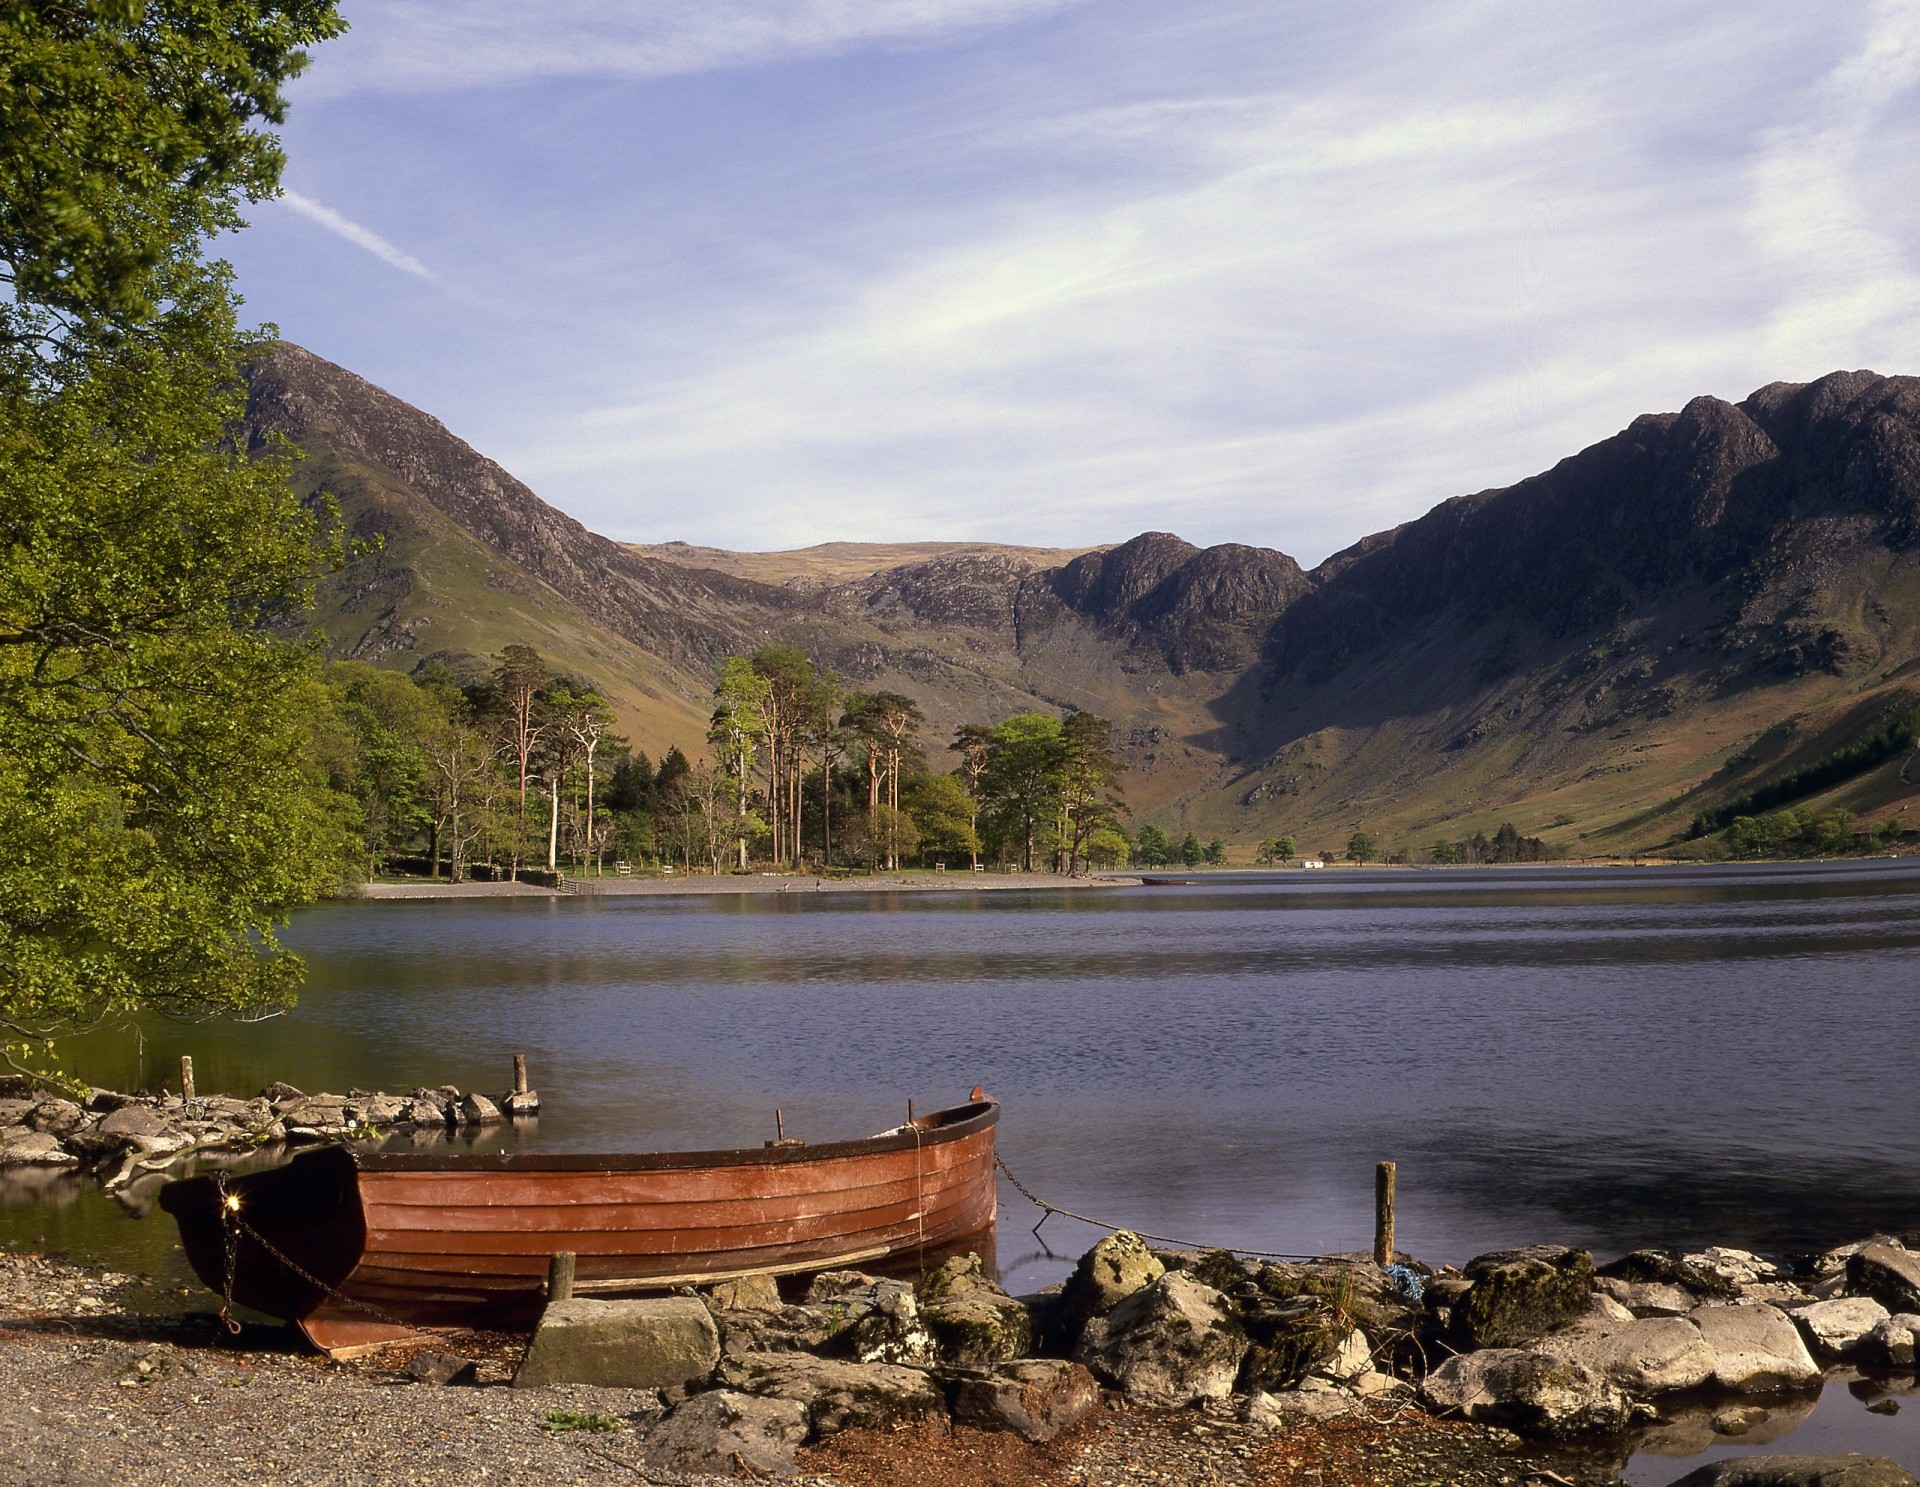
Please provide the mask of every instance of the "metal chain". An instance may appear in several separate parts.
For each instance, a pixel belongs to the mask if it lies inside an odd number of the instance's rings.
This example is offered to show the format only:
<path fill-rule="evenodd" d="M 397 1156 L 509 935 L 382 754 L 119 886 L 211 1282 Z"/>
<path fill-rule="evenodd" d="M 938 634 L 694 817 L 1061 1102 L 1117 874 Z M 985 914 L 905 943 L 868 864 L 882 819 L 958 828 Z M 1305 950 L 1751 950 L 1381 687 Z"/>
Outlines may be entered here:
<path fill-rule="evenodd" d="M 228 1196 L 226 1172 L 222 1171 L 213 1175 L 226 1236 L 226 1268 L 224 1302 L 220 1316 L 230 1333 L 239 1334 L 241 1325 L 231 1314 L 239 1237 L 244 1234 L 288 1271 L 346 1307 L 366 1314 L 384 1323 L 418 1335 L 454 1338 L 468 1334 L 475 1329 L 438 1327 L 406 1321 L 372 1304 L 348 1295 L 317 1276 L 286 1254 L 239 1215 L 238 1200 Z"/>
<path fill-rule="evenodd" d="M 1051 1217 L 1057 1214 L 1112 1232 L 1129 1231 L 1141 1238 L 1184 1249 L 1223 1249 L 1230 1253 L 1256 1258 L 1302 1261 L 1324 1258 L 1319 1256 L 1259 1250 L 1236 1246 L 1205 1245 L 1131 1228 L 1127 1225 L 1110 1223 L 1054 1204 L 1038 1196 L 1018 1178 L 996 1151 L 995 1164 L 1019 1193 L 1044 1211 L 1041 1218 L 1031 1231 L 1038 1237 L 1041 1226 Z"/>

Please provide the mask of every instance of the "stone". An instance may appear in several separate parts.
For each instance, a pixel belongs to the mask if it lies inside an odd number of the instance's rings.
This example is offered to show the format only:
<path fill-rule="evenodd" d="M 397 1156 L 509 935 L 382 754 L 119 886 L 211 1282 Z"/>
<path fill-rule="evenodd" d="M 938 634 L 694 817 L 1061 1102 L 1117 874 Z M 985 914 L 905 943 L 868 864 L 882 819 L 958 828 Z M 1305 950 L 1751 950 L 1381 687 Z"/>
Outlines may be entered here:
<path fill-rule="evenodd" d="M 814 1436 L 826 1436 L 848 1428 L 885 1428 L 927 1420 L 943 1422 L 948 1418 L 945 1395 L 925 1371 L 895 1365 L 858 1363 L 791 1352 L 731 1356 L 722 1363 L 719 1377 L 722 1387 L 747 1394 L 792 1401 L 802 1405 Z"/>
<path fill-rule="evenodd" d="M 889 1291 L 879 1296 L 872 1309 L 858 1319 L 851 1330 L 851 1350 L 856 1360 L 865 1363 L 886 1363 L 929 1369 L 941 1361 L 938 1341 L 923 1319 L 914 1293 L 910 1291 Z"/>
<path fill-rule="evenodd" d="M 420 1128 L 443 1127 L 448 1124 L 447 1109 L 435 1100 L 415 1097 L 409 1100 L 403 1105 L 399 1119 Z"/>
<path fill-rule="evenodd" d="M 1852 1294 L 1870 1297 L 1879 1302 L 1891 1313 L 1920 1313 L 1920 1255 L 1888 1244 L 1871 1242 L 1855 1252 L 1847 1262 L 1847 1287 Z"/>
<path fill-rule="evenodd" d="M 1091 1373 L 1081 1364 L 1055 1359 L 1024 1359 L 997 1364 L 980 1372 L 963 1375 L 953 1388 L 953 1419 L 987 1429 L 1011 1431 L 1032 1442 L 1045 1443 L 1089 1414 L 1099 1400 L 1099 1386 Z"/>
<path fill-rule="evenodd" d="M 1599 1268 L 1598 1276 L 1638 1283 L 1656 1283 L 1677 1286 L 1696 1297 L 1704 1299 L 1732 1299 L 1736 1293 L 1735 1285 L 1709 1266 L 1673 1251 L 1648 1249 L 1631 1252 Z"/>
<path fill-rule="evenodd" d="M 1684 1316 L 1698 1305 L 1698 1297 L 1680 1286 L 1669 1282 L 1634 1282 L 1612 1277 L 1601 1277 L 1595 1283 L 1603 1293 L 1624 1306 L 1636 1317 Z"/>
<path fill-rule="evenodd" d="M 1592 1260 L 1589 1252 L 1549 1244 L 1489 1253 L 1471 1260 L 1463 1272 L 1473 1284 L 1452 1306 L 1451 1331 L 1457 1344 L 1467 1348 L 1505 1347 L 1530 1340 L 1559 1325 L 1575 1320 L 1588 1310 L 1593 1284 Z"/>
<path fill-rule="evenodd" d="M 0 1166 L 59 1166 L 77 1164 L 78 1158 L 63 1148 L 59 1139 L 53 1133 L 16 1125 L 0 1131 Z"/>
<path fill-rule="evenodd" d="M 1670 1487 L 1916 1487 L 1916 1479 L 1890 1458 L 1855 1455 L 1820 1455 L 1816 1456 L 1746 1456 L 1711 1463 L 1680 1478 Z"/>
<path fill-rule="evenodd" d="M 711 1373 L 721 1358 L 713 1317 L 700 1301 L 690 1296 L 637 1300 L 566 1299 L 547 1306 L 513 1381 L 516 1387 L 571 1383 L 642 1389 L 684 1385 Z"/>
<path fill-rule="evenodd" d="M 27 1114 L 23 1123 L 35 1130 L 63 1138 L 73 1134 L 87 1123 L 87 1112 L 75 1102 L 58 1098 L 48 1098 L 37 1103 Z M 156 1114 L 152 1119 L 159 1121 Z"/>
<path fill-rule="evenodd" d="M 678 1405 L 643 1436 L 640 1455 L 642 1466 L 655 1470 L 694 1474 L 788 1476 L 797 1472 L 797 1450 L 808 1434 L 805 1406 L 791 1400 L 748 1396 L 725 1389 L 696 1394 Z"/>
<path fill-rule="evenodd" d="M 1761 1392 L 1797 1388 L 1816 1382 L 1822 1374 L 1791 1318 L 1776 1308 L 1762 1303 L 1699 1307 L 1689 1317 L 1715 1355 L 1713 1383 L 1734 1392 Z"/>
<path fill-rule="evenodd" d="M 1118 1231 L 1103 1238 L 1081 1257 L 1062 1294 L 1061 1309 L 1074 1325 L 1106 1312 L 1160 1278 L 1166 1272 L 1163 1262 L 1151 1253 L 1144 1241 L 1128 1231 Z"/>
<path fill-rule="evenodd" d="M 475 1360 L 442 1351 L 428 1350 L 415 1354 L 408 1362 L 406 1372 L 413 1381 L 437 1386 L 477 1384 L 477 1364 Z"/>
<path fill-rule="evenodd" d="M 1026 1306 L 1006 1293 L 988 1275 L 978 1254 L 954 1255 L 923 1278 L 917 1290 L 918 1316 L 932 1335 L 940 1361 L 952 1367 L 977 1368 L 1026 1356 L 1033 1343 L 1032 1318 Z"/>
<path fill-rule="evenodd" d="M 1256 1391 L 1246 1397 L 1239 1416 L 1243 1423 L 1257 1430 L 1286 1431 L 1303 1425 L 1321 1423 L 1357 1413 L 1360 1409 L 1359 1401 L 1349 1394 L 1335 1391 L 1309 1391 L 1274 1394 L 1263 1391 Z"/>
<path fill-rule="evenodd" d="M 1899 1238 L 1892 1235 L 1880 1234 L 1829 1249 L 1813 1258 L 1811 1266 L 1814 1277 L 1823 1280 L 1837 1276 L 1844 1277 L 1851 1257 L 1860 1250 L 1870 1245 L 1882 1245 L 1897 1249 L 1906 1247 Z"/>
<path fill-rule="evenodd" d="M 342 1115 L 345 1124 L 376 1127 L 395 1124 L 402 1119 L 410 1103 L 389 1095 L 376 1093 L 351 1099 L 343 1106 Z"/>
<path fill-rule="evenodd" d="M 783 1306 L 774 1276 L 762 1274 L 742 1277 L 716 1284 L 708 1291 L 709 1305 L 714 1311 L 745 1310 L 776 1311 Z"/>
<path fill-rule="evenodd" d="M 1711 1413 L 1710 1426 L 1715 1434 L 1733 1437 L 1744 1436 L 1769 1418 L 1768 1411 L 1756 1406 L 1730 1406 Z"/>
<path fill-rule="evenodd" d="M 1357 1329 L 1350 1329 L 1336 1346 L 1333 1356 L 1314 1370 L 1322 1376 L 1343 1382 L 1373 1371 L 1373 1356 L 1364 1333 Z"/>
<path fill-rule="evenodd" d="M 344 1109 L 347 1103 L 343 1097 L 328 1095 L 320 1095 L 284 1102 L 275 1102 L 274 1109 L 289 1130 L 297 1129 L 332 1132 L 343 1129 L 345 1125 Z"/>
<path fill-rule="evenodd" d="M 9 1098 L 0 1098 L 0 1129 L 25 1124 L 27 1115 L 40 1102 L 31 1098 Z"/>
<path fill-rule="evenodd" d="M 1561 1437 L 1618 1430 L 1629 1416 L 1629 1405 L 1621 1390 L 1584 1364 L 1533 1349 L 1491 1348 L 1448 1358 L 1426 1378 L 1421 1391 L 1426 1402 L 1436 1413 L 1502 1425 L 1531 1436 Z"/>
<path fill-rule="evenodd" d="M 491 1099 L 476 1093 L 469 1093 L 459 1102 L 459 1120 L 462 1125 L 468 1126 L 498 1124 L 506 1119 Z"/>
<path fill-rule="evenodd" d="M 1575 1325 L 1586 1325 L 1630 1322 L 1636 1320 L 1633 1311 L 1604 1292 L 1596 1291 L 1590 1298 L 1588 1311 Z"/>
<path fill-rule="evenodd" d="M 1816 1356 L 1823 1358 L 1847 1357 L 1860 1350 L 1870 1334 L 1890 1317 L 1888 1310 L 1870 1297 L 1843 1297 L 1798 1307 L 1792 1314 Z"/>
<path fill-rule="evenodd" d="M 1895 1313 L 1874 1327 L 1862 1342 L 1859 1352 L 1862 1360 L 1891 1368 L 1906 1369 L 1914 1366 L 1920 1341 L 1920 1315 L 1912 1313 Z"/>
<path fill-rule="evenodd" d="M 1168 1272 L 1087 1323 L 1075 1358 L 1138 1402 L 1169 1408 L 1228 1397 L 1249 1344 L 1243 1329 L 1231 1319 L 1221 1294 L 1186 1274 Z"/>
<path fill-rule="evenodd" d="M 283 1081 L 275 1081 L 262 1088 L 259 1096 L 277 1108 L 282 1105 L 302 1102 L 306 1097 L 302 1090 Z"/>
<path fill-rule="evenodd" d="M 1652 1318 L 1622 1322 L 1590 1324 L 1538 1339 L 1531 1347 L 1582 1365 L 1635 1399 L 1696 1389 L 1715 1377 L 1716 1353 L 1692 1322 L 1679 1318 Z"/>
<path fill-rule="evenodd" d="M 509 1092 L 501 1096 L 498 1102 L 500 1110 L 510 1119 L 524 1119 L 537 1116 L 541 1108 L 540 1097 L 537 1092 L 529 1090 L 524 1092 Z"/>
<path fill-rule="evenodd" d="M 713 1313 L 724 1356 L 777 1351 L 817 1351 L 824 1350 L 848 1329 L 844 1319 L 834 1319 L 825 1309 L 801 1306 L 787 1306 L 774 1311 L 736 1310 Z"/>
<path fill-rule="evenodd" d="M 1406 1381 L 1386 1373 L 1371 1370 L 1346 1380 L 1346 1386 L 1357 1398 L 1368 1399 L 1410 1392 L 1412 1386 Z"/>
<path fill-rule="evenodd" d="M 1783 1274 L 1778 1266 L 1751 1252 L 1728 1247 L 1714 1246 L 1701 1251 L 1683 1254 L 1680 1262 L 1697 1272 L 1705 1272 L 1736 1288 L 1778 1280 Z"/>

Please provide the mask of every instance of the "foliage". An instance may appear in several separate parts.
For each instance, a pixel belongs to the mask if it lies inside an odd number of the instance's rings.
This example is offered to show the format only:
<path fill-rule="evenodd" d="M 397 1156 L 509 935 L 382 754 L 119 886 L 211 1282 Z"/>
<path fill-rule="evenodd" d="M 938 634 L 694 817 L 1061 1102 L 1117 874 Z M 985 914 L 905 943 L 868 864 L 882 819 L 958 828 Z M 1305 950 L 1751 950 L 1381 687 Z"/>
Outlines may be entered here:
<path fill-rule="evenodd" d="M 1188 832 L 1179 845 L 1178 856 L 1181 863 L 1188 867 L 1198 867 L 1203 860 L 1204 850 L 1196 834 Z"/>
<path fill-rule="evenodd" d="M 1819 792 L 1853 778 L 1906 751 L 1920 747 L 1920 705 L 1902 711 L 1877 730 L 1806 765 L 1775 778 L 1719 806 L 1699 813 L 1693 820 L 1690 835 L 1698 837 L 1727 826 L 1739 817 L 1755 817 L 1771 808 Z"/>
<path fill-rule="evenodd" d="M 914 825 L 918 852 L 923 856 L 940 858 L 970 856 L 978 851 L 978 840 L 973 826 L 974 804 L 961 780 L 951 774 L 930 776 L 918 784 L 904 799 L 904 813 Z"/>
<path fill-rule="evenodd" d="M 1216 837 L 1209 841 L 1202 853 L 1203 861 L 1209 866 L 1224 866 L 1227 860 L 1227 849 L 1223 839 Z"/>
<path fill-rule="evenodd" d="M 1136 836 L 1131 860 L 1138 866 L 1153 867 L 1170 865 L 1174 859 L 1174 847 L 1165 831 L 1151 822 L 1141 826 Z"/>
<path fill-rule="evenodd" d="M 1260 842 L 1256 851 L 1256 863 L 1263 865 L 1272 865 L 1286 862 L 1296 855 L 1294 838 L 1289 834 Z"/>
<path fill-rule="evenodd" d="M 1879 828 L 1859 825 L 1852 812 L 1838 809 L 1821 812 L 1791 809 L 1757 817 L 1741 816 L 1734 819 L 1722 836 L 1732 856 L 1743 858 L 1785 858 L 1833 856 L 1871 851 L 1899 834 L 1898 824 L 1890 819 Z"/>
<path fill-rule="evenodd" d="M 1373 837 L 1363 830 L 1357 830 L 1350 836 L 1346 849 L 1346 858 L 1363 864 L 1373 859 L 1377 854 L 1377 846 Z"/>
<path fill-rule="evenodd" d="M 1059 718 L 1029 711 L 1007 719 L 991 730 L 986 764 L 980 779 L 981 823 L 987 843 L 1016 852 L 1025 870 L 1032 871 L 1036 851 L 1049 854 L 1058 843 L 1058 824 L 1065 795 L 1062 769 L 1066 759 L 1065 733 Z"/>

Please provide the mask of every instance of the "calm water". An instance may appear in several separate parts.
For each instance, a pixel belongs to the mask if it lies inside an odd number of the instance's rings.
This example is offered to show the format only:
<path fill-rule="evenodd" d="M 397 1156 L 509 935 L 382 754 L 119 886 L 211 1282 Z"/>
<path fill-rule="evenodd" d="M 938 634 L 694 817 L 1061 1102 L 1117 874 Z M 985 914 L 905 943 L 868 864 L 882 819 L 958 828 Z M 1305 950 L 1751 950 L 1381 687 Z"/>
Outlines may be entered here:
<path fill-rule="evenodd" d="M 248 1028 L 168 1028 L 97 1036 L 80 1057 L 91 1079 L 122 1087 L 174 1077 L 180 1052 L 194 1054 L 200 1088 L 249 1093 L 276 1076 L 310 1090 L 440 1083 L 499 1090 L 517 1050 L 528 1054 L 548 1111 L 524 1141 L 564 1151 L 751 1144 L 771 1136 L 778 1106 L 790 1133 L 821 1140 L 876 1130 L 982 1083 L 1004 1102 L 1001 1153 L 1029 1185 L 1055 1202 L 1160 1235 L 1285 1253 L 1359 1249 L 1370 1243 L 1372 1163 L 1400 1162 L 1400 1245 L 1434 1264 L 1533 1239 L 1581 1243 L 1607 1255 L 1645 1244 L 1718 1241 L 1780 1252 L 1920 1225 L 1920 1073 L 1910 1048 L 1920 977 L 1920 862 L 1778 868 L 1454 871 L 1207 877 L 1189 888 L 385 903 L 322 907 L 299 915 L 287 939 L 311 958 L 311 985 L 296 1015 Z M 15 1198 L 3 1231 L 162 1265 L 171 1235 L 87 1194 L 57 1207 Z M 1000 1260 L 1015 1290 L 1063 1273 L 1026 1232 L 1037 1214 L 1003 1185 Z M 1042 1232 L 1066 1256 L 1095 1234 L 1058 1218 Z"/>

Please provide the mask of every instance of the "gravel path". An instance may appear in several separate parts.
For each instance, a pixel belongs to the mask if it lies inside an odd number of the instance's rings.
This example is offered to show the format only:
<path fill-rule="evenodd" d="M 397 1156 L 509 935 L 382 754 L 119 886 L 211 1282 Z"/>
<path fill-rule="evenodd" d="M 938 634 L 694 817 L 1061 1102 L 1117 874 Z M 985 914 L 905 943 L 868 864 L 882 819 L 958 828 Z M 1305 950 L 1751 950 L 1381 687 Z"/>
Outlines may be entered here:
<path fill-rule="evenodd" d="M 176 1318 L 149 1314 L 155 1299 L 142 1281 L 30 1255 L 0 1254 L 0 1487 L 454 1487 L 613 1484 L 685 1487 L 717 1481 L 640 1470 L 640 1433 L 659 1413 L 652 1392 L 574 1387 L 516 1391 L 506 1386 L 521 1347 L 518 1338 L 463 1336 L 457 1350 L 479 1362 L 479 1388 L 415 1384 L 405 1371 L 412 1354 L 398 1348 L 342 1365 L 296 1350 L 286 1329 L 250 1325 L 232 1339 L 207 1315 Z M 986 1432 L 845 1432 L 803 1452 L 799 1487 L 1321 1487 L 1541 1487 L 1558 1479 L 1584 1484 L 1613 1482 L 1613 1473 L 1528 1448 L 1506 1432 L 1433 1420 L 1416 1412 L 1274 1437 L 1198 1411 L 1153 1412 L 1114 1405 L 1046 1447 Z"/>

